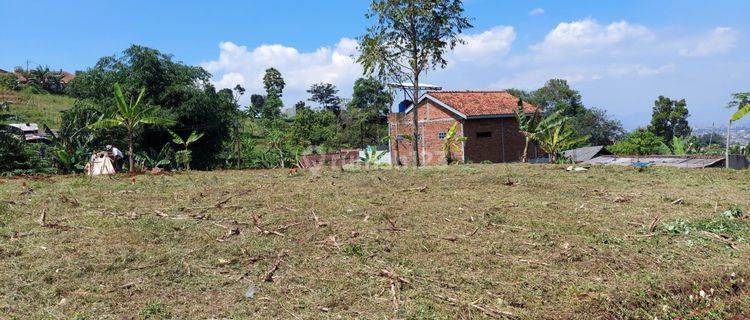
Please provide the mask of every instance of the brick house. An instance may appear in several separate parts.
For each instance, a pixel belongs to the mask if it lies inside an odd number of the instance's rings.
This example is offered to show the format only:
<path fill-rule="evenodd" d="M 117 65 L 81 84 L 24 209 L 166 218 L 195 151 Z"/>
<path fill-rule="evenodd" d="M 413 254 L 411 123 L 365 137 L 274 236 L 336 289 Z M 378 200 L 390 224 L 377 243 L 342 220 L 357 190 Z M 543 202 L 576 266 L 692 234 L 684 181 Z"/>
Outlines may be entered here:
<path fill-rule="evenodd" d="M 442 151 L 443 139 L 453 123 L 459 122 L 457 133 L 468 138 L 462 145 L 461 151 L 453 156 L 466 162 L 480 163 L 487 160 L 494 163 L 520 161 L 524 145 L 524 138 L 518 128 L 515 111 L 518 107 L 518 98 L 504 91 L 428 91 L 420 99 L 417 105 L 419 120 L 419 139 L 418 143 L 421 164 L 430 165 L 444 164 L 446 160 Z M 388 114 L 389 134 L 396 137 L 396 143 L 391 143 L 390 150 L 392 163 L 411 164 L 413 147 L 410 141 L 403 139 L 404 135 L 413 136 L 412 123 L 412 111 L 415 106 L 411 106 L 402 112 Z M 540 153 L 534 144 L 530 143 L 528 153 L 529 158 L 536 158 Z M 524 102 L 523 107 L 526 113 L 534 113 L 538 107 Z"/>

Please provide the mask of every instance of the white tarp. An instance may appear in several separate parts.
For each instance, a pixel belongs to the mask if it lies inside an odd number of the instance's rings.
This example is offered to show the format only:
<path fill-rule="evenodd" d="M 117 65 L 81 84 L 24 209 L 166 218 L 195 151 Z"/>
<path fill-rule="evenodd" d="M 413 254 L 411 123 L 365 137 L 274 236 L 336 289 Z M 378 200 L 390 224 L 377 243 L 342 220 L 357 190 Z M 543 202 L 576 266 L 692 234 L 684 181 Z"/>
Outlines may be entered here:
<path fill-rule="evenodd" d="M 90 162 L 86 164 L 85 171 L 88 175 L 92 176 L 103 175 L 110 175 L 116 173 L 115 169 L 111 160 L 105 153 L 98 153 L 91 156 Z"/>

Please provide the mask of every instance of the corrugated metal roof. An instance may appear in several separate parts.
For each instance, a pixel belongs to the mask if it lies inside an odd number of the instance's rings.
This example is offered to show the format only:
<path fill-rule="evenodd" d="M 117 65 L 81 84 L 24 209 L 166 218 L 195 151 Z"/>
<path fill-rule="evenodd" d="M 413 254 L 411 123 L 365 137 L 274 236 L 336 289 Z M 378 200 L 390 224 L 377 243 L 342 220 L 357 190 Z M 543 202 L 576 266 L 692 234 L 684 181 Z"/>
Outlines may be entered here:
<path fill-rule="evenodd" d="M 584 163 L 589 164 L 618 165 L 629 166 L 636 162 L 642 162 L 651 163 L 655 166 L 665 166 L 683 168 L 702 168 L 722 165 L 725 157 L 717 156 L 704 156 L 700 157 L 682 156 L 644 156 L 640 157 L 630 156 L 620 157 L 612 155 L 606 155 L 602 156 L 596 157 L 584 162 Z"/>
<path fill-rule="evenodd" d="M 610 154 L 606 150 L 602 151 L 605 148 L 602 146 L 592 146 L 588 147 L 585 147 L 564 151 L 563 154 L 565 157 L 575 162 L 582 162 L 587 161 L 601 154 Z"/>
<path fill-rule="evenodd" d="M 9 124 L 9 126 L 19 129 L 24 132 L 38 132 L 39 130 L 39 126 L 35 123 L 11 123 L 13 124 Z"/>

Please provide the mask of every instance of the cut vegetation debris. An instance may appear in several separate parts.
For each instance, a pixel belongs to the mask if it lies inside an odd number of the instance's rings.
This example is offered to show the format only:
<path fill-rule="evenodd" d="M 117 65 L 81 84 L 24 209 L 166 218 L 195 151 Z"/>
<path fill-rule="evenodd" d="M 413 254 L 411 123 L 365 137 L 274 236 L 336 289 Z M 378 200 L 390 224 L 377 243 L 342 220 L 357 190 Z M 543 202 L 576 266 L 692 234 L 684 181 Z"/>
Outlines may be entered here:
<path fill-rule="evenodd" d="M 18 178 L 0 182 L 0 318 L 264 318 L 467 319 L 471 318 L 666 319 L 724 319 L 750 314 L 750 244 L 750 218 L 742 212 L 750 209 L 750 171 L 696 170 L 654 167 L 641 174 L 621 166 L 598 166 L 570 175 L 563 166 L 513 165 L 474 165 L 379 171 L 302 171 L 290 177 L 286 170 L 197 172 L 167 175 L 92 179 L 82 176 L 58 176 L 34 179 Z"/>

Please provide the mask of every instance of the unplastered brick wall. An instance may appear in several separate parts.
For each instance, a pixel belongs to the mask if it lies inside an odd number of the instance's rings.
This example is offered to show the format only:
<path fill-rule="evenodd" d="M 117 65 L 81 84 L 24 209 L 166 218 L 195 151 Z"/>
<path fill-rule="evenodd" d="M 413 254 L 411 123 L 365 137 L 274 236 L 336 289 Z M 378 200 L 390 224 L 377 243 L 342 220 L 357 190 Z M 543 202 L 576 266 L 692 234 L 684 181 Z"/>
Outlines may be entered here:
<path fill-rule="evenodd" d="M 447 133 L 450 128 L 455 122 L 459 122 L 456 135 L 461 136 L 463 131 L 463 120 L 451 113 L 438 106 L 434 105 L 431 101 L 426 101 L 419 105 L 418 113 L 419 119 L 419 131 L 420 135 L 418 143 L 421 163 L 428 165 L 432 165 L 445 164 L 446 160 L 442 149 L 443 141 L 441 138 L 441 133 Z M 412 121 L 412 112 L 403 114 L 391 113 L 388 118 L 389 122 L 389 132 L 392 137 L 403 135 L 413 136 Z M 397 143 L 391 142 L 391 149 L 392 164 L 399 160 L 402 165 L 411 165 L 413 148 L 412 143 L 404 138 Z M 460 160 L 464 158 L 463 147 L 462 150 L 453 154 L 454 158 Z M 395 150 L 398 145 L 398 152 Z"/>
<path fill-rule="evenodd" d="M 483 161 L 500 162 L 509 162 L 520 161 L 524 147 L 525 139 L 519 130 L 517 120 L 513 117 L 506 118 L 480 119 L 467 121 L 465 125 L 465 133 L 468 139 L 465 145 L 465 151 L 467 155 L 467 161 L 478 163 Z M 537 151 L 535 146 L 532 142 L 529 146 L 528 156 L 532 158 L 536 157 Z"/>

